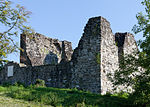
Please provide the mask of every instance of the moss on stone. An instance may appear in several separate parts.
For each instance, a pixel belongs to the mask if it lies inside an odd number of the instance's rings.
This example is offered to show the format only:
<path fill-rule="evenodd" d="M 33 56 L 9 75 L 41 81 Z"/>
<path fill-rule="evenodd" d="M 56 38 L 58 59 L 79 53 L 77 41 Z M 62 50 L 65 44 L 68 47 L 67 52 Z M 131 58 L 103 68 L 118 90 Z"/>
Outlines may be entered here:
<path fill-rule="evenodd" d="M 100 63 L 100 59 L 101 61 L 100 56 L 101 56 L 100 53 L 97 53 L 96 56 L 96 61 L 99 65 Z"/>

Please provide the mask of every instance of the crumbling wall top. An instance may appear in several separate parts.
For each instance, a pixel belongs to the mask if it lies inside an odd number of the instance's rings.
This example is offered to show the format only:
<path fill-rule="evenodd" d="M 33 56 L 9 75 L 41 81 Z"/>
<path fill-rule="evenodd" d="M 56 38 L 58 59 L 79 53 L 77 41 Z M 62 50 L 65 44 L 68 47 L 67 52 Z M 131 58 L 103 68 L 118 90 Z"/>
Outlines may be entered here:
<path fill-rule="evenodd" d="M 26 65 L 30 65 L 34 66 L 46 64 L 56 64 L 61 62 L 62 61 L 69 61 L 71 59 L 72 51 L 72 46 L 71 42 L 65 41 L 59 41 L 58 39 L 54 39 L 46 37 L 45 36 L 38 33 L 36 33 L 34 34 L 29 36 L 23 35 L 21 35 L 21 48 L 25 51 L 21 51 L 20 54 L 20 62 L 26 64 Z"/>

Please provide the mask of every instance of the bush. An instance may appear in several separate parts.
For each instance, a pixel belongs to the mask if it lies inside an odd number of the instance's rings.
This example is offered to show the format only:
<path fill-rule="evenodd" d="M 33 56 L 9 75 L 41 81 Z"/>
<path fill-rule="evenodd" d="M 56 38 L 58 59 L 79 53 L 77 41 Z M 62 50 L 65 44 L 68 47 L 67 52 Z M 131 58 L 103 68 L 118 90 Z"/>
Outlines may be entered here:
<path fill-rule="evenodd" d="M 25 84 L 21 82 L 17 81 L 19 82 L 16 82 L 12 85 L 17 86 L 21 86 L 25 87 Z"/>
<path fill-rule="evenodd" d="M 7 87 L 11 85 L 11 83 L 9 82 L 4 82 L 2 85 L 2 86 Z"/>
<path fill-rule="evenodd" d="M 35 85 L 38 87 L 41 86 L 41 87 L 45 87 L 45 81 L 40 79 L 36 79 Z"/>

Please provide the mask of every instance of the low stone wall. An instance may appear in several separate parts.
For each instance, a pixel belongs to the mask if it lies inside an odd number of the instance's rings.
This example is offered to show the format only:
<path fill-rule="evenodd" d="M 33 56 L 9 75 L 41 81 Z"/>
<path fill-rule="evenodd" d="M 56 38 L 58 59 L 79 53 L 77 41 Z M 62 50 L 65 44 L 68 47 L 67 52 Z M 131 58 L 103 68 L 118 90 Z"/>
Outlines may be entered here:
<path fill-rule="evenodd" d="M 31 67 L 33 66 L 24 67 L 20 67 L 20 65 L 16 63 L 11 63 L 13 62 L 9 63 L 8 63 L 0 73 L 0 80 L 2 84 L 8 82 L 14 84 L 16 82 L 20 82 L 25 84 L 26 85 L 34 84 L 36 81 L 36 79 L 40 79 L 44 80 L 47 86 L 51 87 L 68 88 L 70 84 L 70 74 L 67 69 L 69 69 L 68 64 L 65 65 L 67 66 L 57 65 L 47 65 L 37 66 Z M 12 67 L 13 65 L 13 75 L 9 76 L 9 67 Z"/>

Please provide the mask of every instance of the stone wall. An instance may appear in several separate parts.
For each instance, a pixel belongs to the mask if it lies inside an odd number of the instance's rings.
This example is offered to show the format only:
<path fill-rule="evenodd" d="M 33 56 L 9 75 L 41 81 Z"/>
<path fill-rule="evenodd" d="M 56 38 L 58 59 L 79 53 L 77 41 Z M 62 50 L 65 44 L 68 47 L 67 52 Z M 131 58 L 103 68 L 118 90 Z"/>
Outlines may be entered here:
<path fill-rule="evenodd" d="M 71 42 L 65 41 L 59 41 L 58 39 L 54 39 L 46 37 L 40 34 L 37 33 L 29 36 L 21 34 L 21 48 L 25 51 L 21 51 L 20 54 L 20 63 L 23 63 L 27 65 L 37 66 L 38 65 L 55 64 L 60 63 L 62 61 L 69 61 L 71 59 L 72 51 L 72 47 Z"/>
<path fill-rule="evenodd" d="M 116 72 L 114 71 L 119 68 L 119 64 L 124 55 L 131 54 L 135 51 L 139 51 L 137 46 L 133 35 L 129 33 L 116 33 L 114 36 L 110 27 L 110 23 L 103 17 L 94 17 L 89 20 L 84 29 L 84 32 L 79 42 L 78 47 L 74 49 L 74 52 L 72 51 L 71 42 L 65 41 L 59 41 L 55 39 L 48 38 L 42 35 L 37 33 L 31 36 L 21 35 L 21 48 L 25 49 L 20 54 L 20 62 L 28 66 L 22 67 L 15 63 L 11 63 L 7 64 L 0 74 L 0 81 L 1 83 L 5 82 L 9 82 L 14 83 L 18 81 L 22 82 L 28 85 L 35 83 L 35 79 L 40 79 L 45 80 L 47 86 L 55 87 L 68 88 L 73 88 L 75 87 L 82 90 L 86 91 L 90 91 L 94 93 L 99 93 L 104 94 L 108 92 L 112 92 L 112 83 L 108 79 L 107 74 Z M 13 75 L 8 73 L 8 68 L 12 65 L 14 66 L 13 70 L 15 75 L 8 77 L 8 74 Z M 121 90 L 125 87 L 121 86 Z"/>
<path fill-rule="evenodd" d="M 113 73 L 117 68 L 118 70 L 118 49 L 115 42 L 115 38 L 110 27 L 110 23 L 105 19 L 104 18 L 101 22 L 101 53 L 100 51 L 101 55 L 101 64 L 100 62 L 101 70 L 101 93 L 104 94 L 107 92 L 111 92 L 112 90 L 112 85 L 110 81 L 109 81 L 107 76 L 109 73 Z"/>
<path fill-rule="evenodd" d="M 122 58 L 123 57 L 125 56 L 123 55 L 127 55 L 132 54 L 136 52 L 138 52 L 138 47 L 134 38 L 133 34 L 129 33 L 125 32 L 127 33 L 117 33 L 115 34 L 115 38 L 116 44 L 118 48 L 118 57 L 120 62 Z"/>
<path fill-rule="evenodd" d="M 71 71 L 72 69 L 72 87 L 76 87 L 79 89 L 80 89 L 93 92 L 96 93 L 100 93 L 101 91 L 101 84 L 100 69 L 100 54 L 101 36 L 101 30 L 100 28 L 102 19 L 104 19 L 101 17 L 95 17 L 97 18 L 93 18 L 89 19 L 89 20 L 85 27 L 83 35 L 80 40 L 78 46 L 74 51 L 71 62 L 72 64 Z M 98 57 L 99 59 L 97 59 Z"/>
<path fill-rule="evenodd" d="M 48 65 L 36 66 L 32 67 L 32 66 L 21 67 L 19 64 L 11 62 L 7 64 L 1 72 L 0 75 L 1 78 L 0 79 L 1 83 L 6 83 L 8 82 L 14 84 L 16 82 L 20 82 L 25 84 L 26 85 L 34 84 L 36 81 L 36 79 L 41 79 L 45 81 L 46 85 L 46 86 L 53 87 L 64 88 L 68 88 L 70 84 L 70 75 L 72 75 L 68 72 L 67 72 L 69 68 L 67 64 L 65 66 L 60 64 L 58 65 Z M 8 77 L 8 68 L 9 66 L 13 66 L 13 76 Z"/>
<path fill-rule="evenodd" d="M 111 81 L 109 81 L 108 76 L 109 73 L 114 73 L 119 67 L 119 62 L 124 55 L 128 54 L 132 54 L 133 52 L 137 52 L 138 48 L 137 46 L 133 35 L 129 33 L 117 33 L 114 35 L 110 27 L 110 24 L 105 18 L 101 17 L 96 17 L 89 19 L 89 20 L 85 27 L 83 35 L 80 40 L 78 46 L 74 51 L 71 62 L 72 66 L 71 68 L 72 74 L 72 87 L 76 87 L 83 90 L 90 91 L 95 93 L 99 93 L 104 94 L 108 92 L 113 92 L 112 88 L 113 89 Z M 121 86 L 121 90 L 125 87 Z"/>

